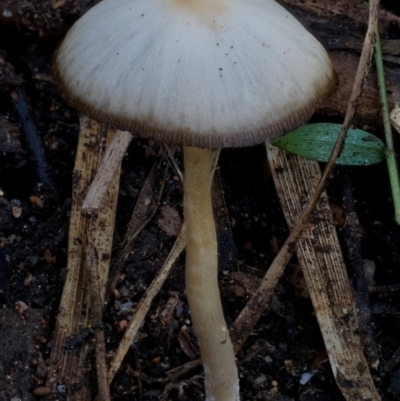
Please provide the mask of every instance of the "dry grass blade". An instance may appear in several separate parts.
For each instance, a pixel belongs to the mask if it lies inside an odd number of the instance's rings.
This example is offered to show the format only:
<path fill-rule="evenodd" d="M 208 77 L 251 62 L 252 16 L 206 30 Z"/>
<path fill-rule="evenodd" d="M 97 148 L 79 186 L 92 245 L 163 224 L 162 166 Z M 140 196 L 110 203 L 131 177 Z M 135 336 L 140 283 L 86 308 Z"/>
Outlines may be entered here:
<path fill-rule="evenodd" d="M 305 227 L 301 238 L 296 247 L 297 256 L 307 284 L 335 377 L 337 383 L 347 400 L 364 399 L 379 400 L 380 398 L 374 386 L 367 362 L 362 350 L 356 303 L 347 274 L 326 193 L 324 192 L 321 196 L 309 223 Z M 292 228 L 302 212 L 302 206 L 313 192 L 321 177 L 318 163 L 288 154 L 273 146 L 267 145 L 268 157 L 276 189 L 288 224 Z"/>
<path fill-rule="evenodd" d="M 98 385 L 99 401 L 110 401 L 110 395 L 109 386 L 107 382 L 107 371 L 106 358 L 105 339 L 102 321 L 104 299 L 102 296 L 102 287 L 105 287 L 106 280 L 104 280 L 104 272 L 100 273 L 99 265 L 100 259 L 94 232 L 98 228 L 96 222 L 93 222 L 93 224 L 89 224 L 88 231 L 88 241 L 86 249 L 86 266 L 88 270 L 88 276 L 89 286 L 91 293 L 91 299 L 93 322 L 92 326 L 95 333 L 96 359 L 96 366 Z"/>
<path fill-rule="evenodd" d="M 138 304 L 135 312 L 131 319 L 127 330 L 122 339 L 111 363 L 108 375 L 108 381 L 111 383 L 137 333 L 151 305 L 151 302 L 158 293 L 171 271 L 174 263 L 184 249 L 186 245 L 184 226 L 183 226 L 180 233 L 175 242 L 173 247 L 158 274 L 145 293 Z"/>
<path fill-rule="evenodd" d="M 114 224 L 115 210 L 118 191 L 118 179 L 112 186 L 108 194 L 108 200 L 105 204 L 97 220 L 90 220 L 81 213 L 81 205 L 91 181 L 92 181 L 103 156 L 107 139 L 107 130 L 102 128 L 101 124 L 82 116 L 80 134 L 74 171 L 74 184 L 69 236 L 67 272 L 55 330 L 52 352 L 50 357 L 48 383 L 54 388 L 56 384 L 62 383 L 66 384 L 68 393 L 68 400 L 79 401 L 91 400 L 90 387 L 83 385 L 87 367 L 86 359 L 89 345 L 84 341 L 91 323 L 89 319 L 90 313 L 89 308 L 91 304 L 90 295 L 91 291 L 88 281 L 85 255 L 88 243 L 100 250 L 101 257 L 97 266 L 100 278 L 98 285 L 101 289 L 99 296 L 104 300 L 106 278 L 108 273 Z M 76 347 L 80 345 L 79 350 L 69 351 L 68 343 Z M 91 239 L 86 238 L 90 225 L 93 230 Z M 73 384 L 82 384 L 77 391 L 73 391 Z M 112 137 L 111 131 L 108 138 Z"/>
<path fill-rule="evenodd" d="M 111 258 L 111 253 L 119 186 L 120 167 L 115 170 L 115 177 L 119 178 L 112 180 L 104 201 L 100 206 L 97 213 L 87 216 L 88 222 L 86 253 L 86 267 L 88 270 L 88 279 L 91 296 L 91 301 L 93 320 L 92 326 L 95 332 L 96 346 L 96 365 L 98 385 L 98 390 L 101 401 L 110 401 L 110 395 L 109 387 L 107 379 L 106 348 L 104 330 L 102 321 L 107 281 L 108 277 Z M 108 137 L 111 138 L 115 136 L 115 131 L 113 131 Z"/>
<path fill-rule="evenodd" d="M 120 168 L 122 160 L 129 145 L 133 137 L 129 132 L 125 131 L 116 130 L 113 141 L 107 149 L 100 166 L 93 181 L 90 186 L 89 190 L 82 205 L 82 209 L 89 211 L 95 210 L 100 208 L 103 202 L 109 188 L 114 177 L 116 177 Z"/>
<path fill-rule="evenodd" d="M 75 356 L 64 349 L 66 339 L 73 334 L 77 334 L 79 330 L 87 327 L 88 323 L 87 318 L 83 322 L 80 318 L 82 306 L 90 304 L 85 296 L 85 272 L 82 266 L 82 257 L 84 253 L 84 241 L 86 229 L 86 221 L 80 211 L 86 190 L 93 178 L 101 157 L 101 143 L 105 131 L 101 132 L 101 125 L 92 120 L 84 118 L 81 121 L 81 134 L 79 139 L 74 172 L 74 184 L 69 234 L 68 251 L 67 274 L 65 281 L 56 324 L 52 350 L 50 358 L 48 383 L 58 382 L 73 383 L 72 374 L 77 372 L 79 368 L 71 372 L 69 368 L 80 362 L 72 362 Z M 83 316 L 89 316 L 86 312 Z"/>

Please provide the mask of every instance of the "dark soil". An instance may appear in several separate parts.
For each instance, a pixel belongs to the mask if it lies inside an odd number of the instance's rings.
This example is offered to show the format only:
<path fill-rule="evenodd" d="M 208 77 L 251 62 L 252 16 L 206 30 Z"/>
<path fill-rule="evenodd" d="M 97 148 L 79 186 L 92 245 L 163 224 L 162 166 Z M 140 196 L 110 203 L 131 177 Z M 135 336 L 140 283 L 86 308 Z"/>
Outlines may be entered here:
<path fill-rule="evenodd" d="M 0 301 L 0 400 L 31 401 L 41 398 L 32 392 L 44 383 L 57 311 L 63 286 L 67 256 L 67 241 L 72 182 L 72 172 L 79 127 L 78 114 L 66 105 L 51 80 L 50 64 L 54 49 L 68 27 L 91 1 L 69 1 L 57 8 L 52 8 L 50 2 L 44 0 L 35 5 L 22 1 L 0 1 L 0 95 Z M 400 399 L 400 229 L 393 221 L 393 210 L 386 166 L 382 165 L 362 168 L 337 168 L 329 188 L 344 251 L 348 259 L 349 277 L 354 278 L 353 263 L 360 262 L 370 267 L 369 302 L 380 365 L 373 372 L 376 384 L 385 401 Z M 268 400 L 337 401 L 343 399 L 335 383 L 313 309 L 294 257 L 276 289 L 271 309 L 264 314 L 238 357 L 242 400 Z M 240 150 L 224 150 L 221 155 L 219 173 L 222 181 L 231 233 L 220 237 L 221 272 L 220 281 L 227 322 L 232 323 L 289 233 L 271 179 L 267 171 L 264 147 L 259 146 Z M 197 347 L 184 290 L 184 257 L 180 257 L 172 275 L 155 300 L 140 333 L 112 387 L 113 400 L 203 400 L 203 382 L 201 369 L 194 372 L 195 377 L 184 377 L 182 382 L 168 383 L 165 379 L 167 371 L 197 357 Z M 124 316 L 120 311 L 120 304 L 138 301 L 164 261 L 175 239 L 174 235 L 167 234 L 160 223 L 161 209 L 140 235 L 118 283 L 119 305 L 111 298 L 104 317 L 108 349 L 114 349 L 122 335 L 117 328 Z M 115 253 L 122 239 L 135 202 L 156 157 L 158 145 L 144 140 L 134 140 L 123 163 L 114 246 Z M 347 245 L 342 219 L 349 206 L 349 193 L 353 193 L 355 209 L 360 220 L 361 259 L 354 261 Z M 181 186 L 171 167 L 167 173 L 160 207 L 167 205 L 182 214 Z M 19 12 L 12 17 L 3 17 L 6 5 Z M 93 341 L 89 329 L 81 341 Z M 25 101 L 28 105 L 29 115 L 20 111 Z M 96 389 L 93 369 L 88 378 Z M 172 311 L 167 309 L 168 300 L 174 304 Z M 303 382 L 304 374 L 309 374 L 309 381 Z M 40 144 L 37 153 L 33 144 Z M 57 399 L 50 395 L 43 399 Z"/>

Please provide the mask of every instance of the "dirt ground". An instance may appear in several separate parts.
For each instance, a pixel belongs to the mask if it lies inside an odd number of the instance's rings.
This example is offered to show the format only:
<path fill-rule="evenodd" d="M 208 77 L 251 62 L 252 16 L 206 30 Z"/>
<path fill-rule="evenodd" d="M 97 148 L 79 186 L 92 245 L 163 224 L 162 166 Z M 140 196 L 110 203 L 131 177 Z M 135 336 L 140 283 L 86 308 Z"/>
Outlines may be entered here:
<path fill-rule="evenodd" d="M 72 173 L 79 129 L 78 114 L 64 102 L 52 81 L 50 67 L 53 52 L 70 25 L 91 5 L 92 1 L 0 0 L 0 303 L 0 399 L 6 401 L 52 400 L 66 398 L 60 389 L 58 395 L 35 394 L 34 390 L 44 384 L 52 342 L 52 335 L 66 271 L 68 226 L 72 189 Z M 400 228 L 395 225 L 386 167 L 383 163 L 372 167 L 336 168 L 329 187 L 329 194 L 352 283 L 357 287 L 353 265 L 361 262 L 368 272 L 367 282 L 374 337 L 379 357 L 379 366 L 373 370 L 374 381 L 384 401 L 400 400 Z M 271 308 L 263 315 L 238 358 L 243 400 L 310 401 L 339 401 L 343 398 L 335 383 L 316 318 L 295 258 L 292 259 L 276 290 Z M 219 239 L 221 267 L 220 286 L 228 325 L 234 321 L 287 236 L 288 231 L 267 166 L 263 145 L 251 148 L 222 150 L 219 173 L 226 201 L 226 214 L 231 230 Z M 168 371 L 199 356 L 184 290 L 184 259 L 181 255 L 172 274 L 155 300 L 138 336 L 112 386 L 113 401 L 188 400 L 203 400 L 203 381 L 201 369 L 174 382 L 168 380 Z M 128 310 L 137 303 L 163 263 L 176 237 L 176 232 L 163 217 L 167 209 L 174 212 L 174 223 L 180 225 L 182 217 L 182 196 L 180 183 L 172 167 L 167 167 L 164 188 L 159 208 L 152 220 L 140 234 L 119 278 L 118 297 L 110 298 L 104 318 L 107 346 L 112 352 L 120 340 Z M 118 250 L 138 195 L 153 164 L 158 158 L 158 144 L 135 138 L 123 162 L 114 243 L 114 254 Z M 358 236 L 361 253 L 357 260 L 348 244 L 343 220 L 350 201 L 351 194 L 360 223 Z M 386 39 L 400 40 L 400 26 L 392 22 L 386 32 Z M 382 3 L 394 17 L 400 17 L 400 8 L 391 1 Z M 321 114 L 314 117 L 315 121 L 342 121 L 339 113 L 332 116 Z M 82 334 L 80 345 L 94 341 L 89 329 Z M 88 369 L 88 380 L 93 382 L 93 394 L 96 388 L 94 369 Z M 376 126 L 373 131 L 382 137 L 382 133 Z M 400 65 L 389 64 L 398 71 Z M 395 145 L 400 149 L 398 136 Z"/>

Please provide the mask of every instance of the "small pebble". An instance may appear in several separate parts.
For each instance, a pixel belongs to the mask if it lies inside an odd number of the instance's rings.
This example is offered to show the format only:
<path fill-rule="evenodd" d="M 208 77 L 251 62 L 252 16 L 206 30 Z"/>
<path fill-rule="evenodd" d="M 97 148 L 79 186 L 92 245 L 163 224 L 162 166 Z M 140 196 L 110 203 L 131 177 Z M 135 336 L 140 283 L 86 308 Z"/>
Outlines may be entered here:
<path fill-rule="evenodd" d="M 128 321 L 124 319 L 124 320 L 119 321 L 118 324 L 118 330 L 119 332 L 123 332 L 126 331 L 126 330 L 128 326 Z"/>
<path fill-rule="evenodd" d="M 263 375 L 260 376 L 255 379 L 255 381 L 257 384 L 261 384 L 265 382 L 266 381 L 266 377 Z"/>
<path fill-rule="evenodd" d="M 303 373 L 301 377 L 299 382 L 301 385 L 305 385 L 313 376 L 313 373 L 308 372 L 304 372 L 306 373 Z"/>
<path fill-rule="evenodd" d="M 133 305 L 133 303 L 129 301 L 127 302 L 126 302 L 122 304 L 121 305 L 121 310 L 128 310 L 132 309 Z"/>
<path fill-rule="evenodd" d="M 12 214 L 14 218 L 18 218 L 21 216 L 22 212 L 21 202 L 19 200 L 13 199 L 12 201 L 11 199 L 12 213 Z"/>
<path fill-rule="evenodd" d="M 122 296 L 127 297 L 129 294 L 129 290 L 125 285 L 123 286 L 122 287 L 120 291 Z"/>
<path fill-rule="evenodd" d="M 11 18 L 13 15 L 13 14 L 10 10 L 6 9 L 4 9 L 3 13 L 3 17 L 7 18 Z"/>
<path fill-rule="evenodd" d="M 60 396 L 65 397 L 67 394 L 67 389 L 65 385 L 58 385 L 57 387 L 57 391 Z"/>
<path fill-rule="evenodd" d="M 121 310 L 121 302 L 119 300 L 115 300 L 114 303 L 114 309 L 118 311 Z"/>

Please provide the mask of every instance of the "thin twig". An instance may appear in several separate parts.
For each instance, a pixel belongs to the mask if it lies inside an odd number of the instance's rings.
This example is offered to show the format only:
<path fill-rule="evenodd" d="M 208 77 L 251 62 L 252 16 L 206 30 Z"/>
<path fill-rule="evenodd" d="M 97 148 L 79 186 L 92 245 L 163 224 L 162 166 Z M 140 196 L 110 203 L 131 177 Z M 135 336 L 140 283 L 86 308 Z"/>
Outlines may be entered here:
<path fill-rule="evenodd" d="M 49 184 L 53 187 L 46 156 L 40 135 L 39 134 L 31 115 L 26 99 L 26 97 L 22 89 L 16 88 L 11 94 L 11 100 L 18 114 L 20 124 L 25 135 L 25 140 L 30 152 L 32 160 L 34 164 L 37 176 L 40 182 Z"/>
<path fill-rule="evenodd" d="M 383 369 L 386 374 L 391 373 L 391 372 L 396 366 L 400 364 L 400 349 L 397 349 L 391 357 L 387 363 L 384 367 L 384 369 Z"/>
<path fill-rule="evenodd" d="M 169 159 L 173 167 L 181 182 L 183 182 L 183 174 L 181 170 L 176 162 L 174 154 L 174 152 L 169 145 L 165 144 L 164 143 L 164 148 L 165 148 L 168 154 Z"/>
<path fill-rule="evenodd" d="M 113 141 L 107 149 L 103 159 L 94 179 L 89 189 L 85 199 L 82 205 L 82 209 L 88 212 L 97 210 L 103 202 L 112 180 L 117 176 L 116 172 L 120 169 L 121 163 L 127 149 L 133 137 L 129 132 L 117 130 Z"/>
<path fill-rule="evenodd" d="M 400 296 L 400 284 L 393 284 L 395 285 L 377 286 L 372 286 L 368 287 L 368 293 L 371 294 L 379 294 L 380 297 L 387 297 Z"/>
<path fill-rule="evenodd" d="M 181 377 L 185 376 L 193 370 L 201 366 L 201 361 L 202 360 L 199 359 L 191 361 L 170 370 L 166 373 L 167 377 L 167 381 L 172 382 L 179 380 Z"/>
<path fill-rule="evenodd" d="M 185 247 L 186 243 L 185 235 L 183 226 L 180 233 L 175 242 L 164 264 L 158 273 L 157 277 L 153 281 L 144 294 L 137 306 L 134 314 L 131 319 L 128 327 L 121 341 L 110 365 L 108 376 L 108 382 L 111 383 L 136 335 L 149 309 L 154 298 L 157 294 L 172 270 L 174 263 Z"/>

